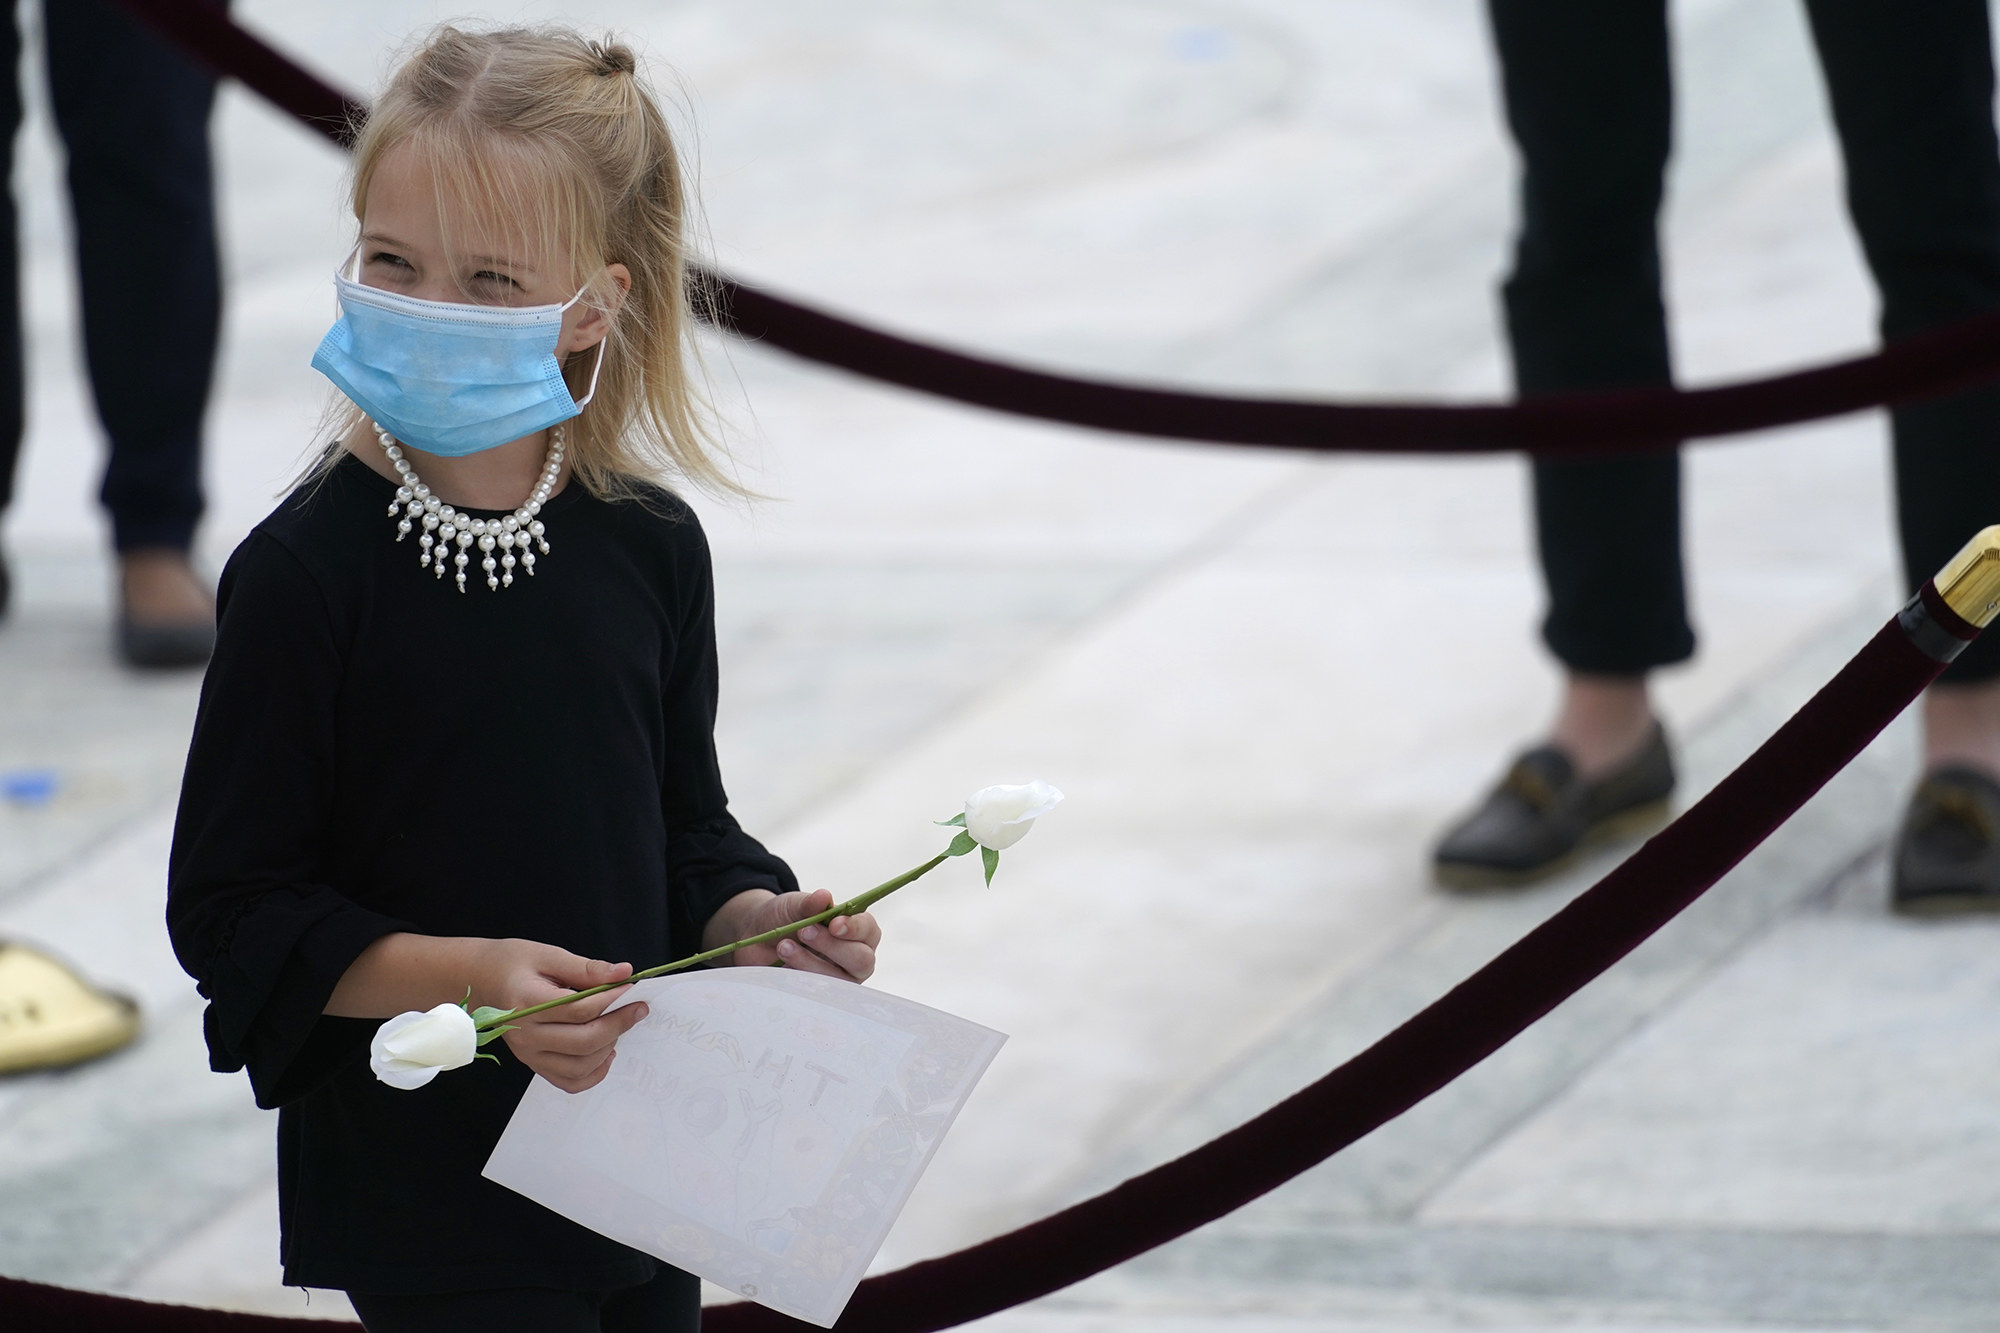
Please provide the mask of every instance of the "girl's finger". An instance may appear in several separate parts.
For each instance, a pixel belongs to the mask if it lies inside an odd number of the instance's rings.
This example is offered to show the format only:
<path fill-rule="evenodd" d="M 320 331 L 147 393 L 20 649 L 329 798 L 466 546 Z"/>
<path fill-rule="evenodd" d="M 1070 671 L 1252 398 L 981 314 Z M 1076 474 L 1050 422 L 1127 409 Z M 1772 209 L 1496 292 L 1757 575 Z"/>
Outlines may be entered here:
<path fill-rule="evenodd" d="M 575 1055 L 584 1055 L 603 1051 L 614 1045 L 617 1039 L 647 1015 L 644 1004 L 635 1004 L 588 1024 L 544 1024 L 532 1035 L 531 1042 L 537 1049 Z"/>
<path fill-rule="evenodd" d="M 591 1022 L 599 1017 L 630 990 L 630 986 L 622 986 L 604 994 L 562 1005 L 532 1016 L 528 1021 L 561 1024 L 579 1024 Z"/>
<path fill-rule="evenodd" d="M 595 1086 L 607 1076 L 616 1052 L 594 1063 L 576 1061 L 564 1056 L 559 1062 L 554 1059 L 539 1061 L 536 1071 L 540 1076 L 567 1092 L 577 1093 Z"/>
<path fill-rule="evenodd" d="M 871 914 L 865 912 L 849 916 L 836 917 L 827 923 L 827 930 L 837 939 L 864 944 L 872 948 L 880 943 L 881 933 L 879 924 Z"/>
<path fill-rule="evenodd" d="M 779 952 L 784 965 L 795 970 L 809 971 L 849 980 L 861 980 L 873 972 L 872 950 L 867 951 L 866 960 L 844 949 L 836 950 L 829 945 L 828 954 L 839 952 L 843 957 L 832 957 L 788 939 L 781 943 Z M 865 971 L 857 972 L 855 967 L 863 967 Z"/>
<path fill-rule="evenodd" d="M 808 948 L 830 961 L 856 979 L 865 979 L 873 970 L 875 949 L 872 941 L 865 937 L 870 934 L 880 934 L 865 929 L 856 931 L 856 939 L 837 938 L 830 930 L 814 927 L 801 932 L 800 939 Z"/>
<path fill-rule="evenodd" d="M 569 1052 L 544 1049 L 533 1053 L 531 1066 L 539 1072 L 552 1071 L 568 1077 L 578 1077 L 591 1073 L 610 1060 L 615 1053 L 613 1048 L 605 1047 L 589 1052 Z"/>
<path fill-rule="evenodd" d="M 775 901 L 785 914 L 783 918 L 784 923 L 789 923 L 814 915 L 831 907 L 834 901 L 832 892 L 822 889 L 806 893 L 788 893 L 778 895 Z"/>

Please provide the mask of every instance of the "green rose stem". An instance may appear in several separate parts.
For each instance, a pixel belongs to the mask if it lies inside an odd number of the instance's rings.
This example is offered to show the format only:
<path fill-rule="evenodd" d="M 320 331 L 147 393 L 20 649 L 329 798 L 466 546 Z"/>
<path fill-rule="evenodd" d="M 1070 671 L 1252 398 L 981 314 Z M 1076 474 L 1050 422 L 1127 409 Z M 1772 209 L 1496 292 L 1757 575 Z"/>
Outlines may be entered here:
<path fill-rule="evenodd" d="M 776 941 L 839 916 L 856 914 L 928 873 L 951 857 L 965 854 L 978 845 L 966 833 L 959 833 L 946 850 L 921 865 L 848 900 L 802 920 L 669 963 L 641 971 L 619 982 L 607 983 L 528 1007 L 510 1011 L 499 1011 L 486 1007 L 474 1012 L 475 1030 L 484 1034 L 480 1044 L 499 1034 L 512 1021 L 641 981 L 705 964 L 750 946 Z"/>

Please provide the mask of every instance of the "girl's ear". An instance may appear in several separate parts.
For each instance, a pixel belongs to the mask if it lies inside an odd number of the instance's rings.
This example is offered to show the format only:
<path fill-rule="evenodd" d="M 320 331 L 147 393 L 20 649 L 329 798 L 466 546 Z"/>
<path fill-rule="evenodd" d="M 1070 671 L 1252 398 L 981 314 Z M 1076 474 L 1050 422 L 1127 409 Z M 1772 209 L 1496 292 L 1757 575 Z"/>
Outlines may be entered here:
<path fill-rule="evenodd" d="M 605 274 L 610 283 L 610 290 L 606 295 L 608 310 L 579 303 L 581 313 L 559 343 L 557 355 L 564 356 L 591 348 L 608 336 L 613 322 L 632 286 L 629 268 L 620 262 L 606 265 Z"/>

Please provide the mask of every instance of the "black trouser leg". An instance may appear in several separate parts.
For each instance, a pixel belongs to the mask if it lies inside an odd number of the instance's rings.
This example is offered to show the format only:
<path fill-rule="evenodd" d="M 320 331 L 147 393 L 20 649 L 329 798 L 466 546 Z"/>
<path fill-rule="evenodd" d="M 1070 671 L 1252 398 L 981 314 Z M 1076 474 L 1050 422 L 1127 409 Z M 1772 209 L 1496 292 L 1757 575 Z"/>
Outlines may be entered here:
<path fill-rule="evenodd" d="M 66 147 L 79 270 L 85 347 L 95 400 L 111 444 L 101 497 L 110 512 L 118 550 L 152 546 L 188 548 L 203 507 L 200 473 L 201 432 L 218 339 L 220 288 L 207 125 L 215 87 L 212 77 L 108 0 L 57 0 L 44 6 L 48 70 L 56 121 Z"/>
<path fill-rule="evenodd" d="M 23 117 L 18 74 L 21 44 L 14 4 L 9 0 L 0 0 L 5 6 L 4 22 L 0 22 L 0 511 L 11 502 L 17 462 L 24 431 L 24 376 L 17 213 L 11 185 L 15 140 Z"/>
<path fill-rule="evenodd" d="M 1809 0 L 1808 10 L 1846 160 L 1848 205 L 1882 295 L 1881 330 L 1885 342 L 2000 306 L 2000 156 L 1993 119 L 1994 75 L 1985 0 L 1929 0 L 1913 5 L 1890 0 Z M 1911 590 L 1930 577 L 1980 528 L 2000 522 L 2000 387 L 1989 387 L 1893 412 L 1897 508 L 1907 580 Z M 2000 635 L 1983 635 L 1943 674 L 1944 681 L 1965 682 L 2000 677 Z"/>
<path fill-rule="evenodd" d="M 1517 390 L 1523 395 L 1668 383 L 1671 376 L 1656 226 L 1671 135 L 1671 92 L 1665 0 L 1488 0 L 1501 67 L 1507 119 L 1522 157 L 1522 226 L 1503 298 Z M 1633 676 L 1693 654 L 1680 557 L 1680 468 L 1676 452 L 1597 461 L 1535 461 L 1534 482 L 1538 546 L 1550 601 L 1543 636 L 1558 659 L 1575 672 Z"/>

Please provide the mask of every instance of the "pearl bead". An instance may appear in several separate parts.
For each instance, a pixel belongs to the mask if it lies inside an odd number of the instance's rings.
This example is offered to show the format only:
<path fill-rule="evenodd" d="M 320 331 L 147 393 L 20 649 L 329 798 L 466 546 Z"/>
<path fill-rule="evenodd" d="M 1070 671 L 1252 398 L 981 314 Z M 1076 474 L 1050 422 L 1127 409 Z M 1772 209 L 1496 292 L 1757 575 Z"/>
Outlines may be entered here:
<path fill-rule="evenodd" d="M 417 475 L 396 439 L 378 423 L 374 427 L 385 453 L 400 480 L 387 513 L 398 520 L 396 541 L 401 542 L 421 520 L 419 568 L 430 568 L 436 578 L 443 579 L 447 549 L 455 544 L 456 587 L 464 593 L 470 546 L 477 540 L 489 590 L 512 585 L 517 565 L 533 575 L 537 556 L 529 549 L 532 540 L 546 556 L 549 552 L 545 526 L 536 519 L 560 477 L 565 457 L 565 435 L 561 425 L 551 429 L 548 453 L 539 478 L 528 499 L 510 514 L 490 519 L 472 517 L 441 501 Z"/>

